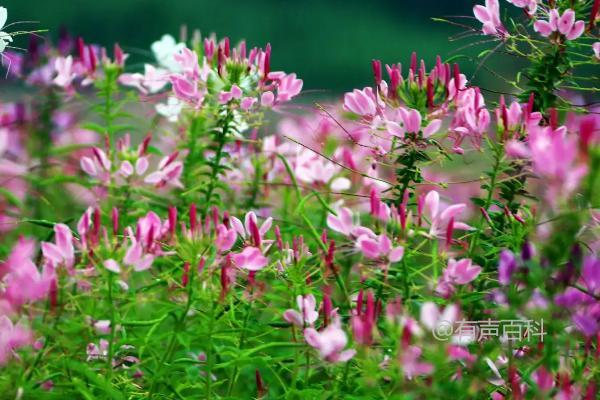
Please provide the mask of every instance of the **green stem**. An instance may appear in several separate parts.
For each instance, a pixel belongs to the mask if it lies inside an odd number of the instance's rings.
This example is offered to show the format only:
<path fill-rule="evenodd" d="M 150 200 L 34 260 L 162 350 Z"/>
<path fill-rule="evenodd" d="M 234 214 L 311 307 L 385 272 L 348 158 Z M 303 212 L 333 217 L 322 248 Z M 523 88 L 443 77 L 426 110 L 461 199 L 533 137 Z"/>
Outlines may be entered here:
<path fill-rule="evenodd" d="M 115 307 L 113 297 L 113 273 L 109 271 L 108 284 L 108 294 L 107 299 L 110 312 L 110 332 L 108 344 L 107 369 L 107 374 L 109 383 L 112 378 L 113 367 L 112 366 L 112 362 L 114 351 L 114 347 L 113 343 L 115 338 Z"/>
<path fill-rule="evenodd" d="M 490 183 L 487 189 L 487 196 L 483 208 L 487 212 L 491 204 L 499 173 L 502 160 L 503 152 L 503 148 L 500 144 L 500 149 L 496 148 L 494 150 L 494 163 L 493 168 L 490 175 Z M 478 222 L 475 233 L 469 247 L 468 256 L 470 259 L 473 255 L 475 250 L 483 228 L 483 224 L 485 220 L 485 216 L 481 215 Z"/>
<path fill-rule="evenodd" d="M 251 314 L 253 303 L 251 299 L 246 310 L 246 314 L 244 320 L 238 346 L 238 351 L 242 350 L 245 343 L 246 335 L 246 331 L 248 323 Z M 237 380 L 238 374 L 238 365 L 236 364 L 232 373 L 229 379 L 229 385 L 227 393 L 227 396 L 230 396 L 234 386 Z"/>
<path fill-rule="evenodd" d="M 218 177 L 221 171 L 221 162 L 223 155 L 223 150 L 228 138 L 230 126 L 233 119 L 233 113 L 228 109 L 225 117 L 221 120 L 220 127 L 216 132 L 215 138 L 217 143 L 214 159 L 210 162 L 211 168 L 211 172 L 205 198 L 205 213 L 207 212 L 211 204 L 212 197 L 217 184 Z"/>

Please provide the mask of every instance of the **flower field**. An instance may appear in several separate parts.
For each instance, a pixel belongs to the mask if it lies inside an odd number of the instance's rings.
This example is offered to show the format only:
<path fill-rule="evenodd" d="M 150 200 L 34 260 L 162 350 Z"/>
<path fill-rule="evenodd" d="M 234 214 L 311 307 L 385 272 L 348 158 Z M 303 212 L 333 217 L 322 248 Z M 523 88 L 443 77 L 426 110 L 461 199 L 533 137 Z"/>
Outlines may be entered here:
<path fill-rule="evenodd" d="M 64 31 L 53 41 L 10 20 L 7 8 L 0 7 L 0 53 L 4 70 L 0 112 L 0 399 L 597 399 L 600 394 L 600 41 L 598 27 L 600 0 L 485 0 L 466 18 L 438 18 L 467 39 L 489 47 L 476 58 L 478 72 L 495 53 L 518 60 L 520 70 L 513 76 L 496 76 L 511 88 L 510 93 L 496 93 L 477 86 L 461 68 L 461 57 L 425 62 L 415 53 L 397 55 L 405 63 L 359 60 L 365 67 L 365 86 L 317 103 L 305 100 L 302 76 L 277 68 L 277 49 L 195 32 L 177 37 L 167 34 L 150 44 L 152 58 L 142 65 L 130 63 L 124 42 L 107 49 Z"/>

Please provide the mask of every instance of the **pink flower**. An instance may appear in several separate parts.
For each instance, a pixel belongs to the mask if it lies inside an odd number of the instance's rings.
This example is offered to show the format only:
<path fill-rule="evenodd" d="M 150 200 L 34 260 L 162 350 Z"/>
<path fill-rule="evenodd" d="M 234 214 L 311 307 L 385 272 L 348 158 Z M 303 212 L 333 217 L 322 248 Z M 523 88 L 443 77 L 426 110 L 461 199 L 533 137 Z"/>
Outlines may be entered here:
<path fill-rule="evenodd" d="M 145 177 L 144 182 L 157 185 L 158 188 L 166 186 L 167 184 L 175 187 L 184 187 L 179 179 L 181 177 L 183 170 L 183 163 L 174 159 L 177 157 L 177 151 L 169 156 L 163 158 L 160 162 L 156 171 L 151 173 Z"/>
<path fill-rule="evenodd" d="M 187 103 L 196 108 L 200 107 L 204 99 L 205 94 L 204 90 L 200 90 L 198 81 L 194 80 L 190 80 L 184 76 L 179 74 L 171 74 L 170 79 L 175 97 Z"/>
<path fill-rule="evenodd" d="M 27 346 L 32 344 L 34 340 L 31 331 L 19 323 L 15 324 L 6 316 L 3 314 L 0 318 L 0 366 L 6 364 L 12 357 L 16 349 Z"/>
<path fill-rule="evenodd" d="M 268 259 L 264 256 L 259 248 L 250 246 L 245 248 L 242 252 L 233 254 L 232 259 L 235 265 L 241 268 L 251 271 L 258 271 L 264 268 L 268 263 Z"/>
<path fill-rule="evenodd" d="M 466 258 L 458 261 L 454 259 L 450 259 L 447 267 L 444 273 L 444 279 L 449 282 L 462 285 L 466 284 L 472 281 L 477 278 L 481 271 L 481 266 L 473 265 L 471 259 Z"/>
<path fill-rule="evenodd" d="M 240 103 L 240 108 L 244 111 L 249 111 L 256 103 L 258 101 L 257 98 L 253 97 L 243 97 Z"/>
<path fill-rule="evenodd" d="M 433 189 L 432 191 L 428 192 L 424 199 L 424 214 L 428 217 L 430 226 L 429 233 L 430 237 L 439 237 L 447 231 L 447 227 L 450 222 L 453 221 L 453 228 L 456 229 L 468 230 L 472 228 L 463 222 L 454 220 L 454 218 L 464 211 L 467 206 L 463 203 L 455 204 L 444 208 L 440 207 L 440 202 L 439 193 Z"/>
<path fill-rule="evenodd" d="M 108 259 L 103 262 L 103 266 L 108 270 L 114 273 L 119 274 L 121 271 L 120 265 L 113 259 Z"/>
<path fill-rule="evenodd" d="M 373 117 L 377 112 L 377 102 L 374 94 L 372 88 L 367 87 L 362 90 L 356 89 L 353 92 L 344 94 L 344 110 L 366 117 Z"/>
<path fill-rule="evenodd" d="M 546 198 L 551 206 L 556 206 L 561 199 L 565 199 L 576 190 L 587 171 L 587 166 L 577 159 L 578 151 L 578 143 L 576 135 L 568 135 L 565 128 L 554 130 L 549 127 L 531 127 L 529 134 L 529 147 L 531 154 L 534 173 L 540 177 L 546 189 Z"/>
<path fill-rule="evenodd" d="M 318 318 L 319 314 L 316 308 L 316 298 L 311 294 L 302 296 L 298 294 L 297 299 L 298 311 L 291 309 L 286 310 L 283 314 L 285 320 L 301 328 L 304 328 L 306 324 L 312 326 Z"/>
<path fill-rule="evenodd" d="M 237 234 L 234 228 L 230 228 L 228 229 L 225 225 L 221 224 L 217 226 L 217 233 L 215 241 L 215 244 L 220 252 L 224 252 L 230 250 L 236 242 L 237 238 Z"/>
<path fill-rule="evenodd" d="M 596 42 L 591 46 L 593 47 L 593 51 L 596 58 L 596 59 L 600 60 L 600 42 Z"/>
<path fill-rule="evenodd" d="M 327 217 L 327 223 L 329 228 L 346 236 L 350 236 L 356 227 L 353 223 L 352 219 L 353 215 L 352 211 L 346 207 L 342 207 L 338 212 L 338 216 L 329 213 Z"/>
<path fill-rule="evenodd" d="M 71 88 L 73 79 L 77 76 L 73 69 L 73 59 L 71 55 L 66 57 L 59 57 L 55 59 L 55 64 L 54 64 L 57 75 L 53 81 L 54 84 L 63 88 L 67 89 Z"/>
<path fill-rule="evenodd" d="M 364 256 L 371 259 L 377 259 L 385 257 L 392 263 L 400 261 L 404 254 L 404 247 L 399 246 L 392 248 L 392 241 L 384 234 L 375 237 L 371 237 L 367 235 L 361 235 L 356 242 L 356 247 L 361 250 Z"/>
<path fill-rule="evenodd" d="M 242 98 L 243 93 L 239 86 L 235 84 L 233 84 L 230 89 L 229 91 L 221 91 L 218 99 L 220 104 L 225 104 L 231 101 L 232 100 L 238 100 Z"/>
<path fill-rule="evenodd" d="M 450 296 L 454 291 L 454 285 L 464 285 L 474 280 L 481 272 L 481 266 L 473 265 L 471 259 L 462 259 L 458 261 L 454 259 L 450 259 L 448 265 L 438 283 L 436 291 L 446 297 Z"/>
<path fill-rule="evenodd" d="M 99 342 L 99 346 L 94 343 L 88 343 L 86 350 L 87 357 L 86 361 L 88 362 L 98 360 L 104 360 L 108 357 L 108 352 L 109 342 L 103 338 Z"/>
<path fill-rule="evenodd" d="M 55 238 L 56 244 L 47 242 L 42 242 L 41 245 L 43 254 L 46 259 L 51 262 L 53 266 L 65 265 L 67 269 L 71 269 L 74 264 L 74 254 L 73 239 L 71 231 L 69 227 L 63 224 L 57 224 L 54 226 Z"/>
<path fill-rule="evenodd" d="M 429 363 L 426 363 L 419 361 L 421 357 L 422 353 L 422 348 L 415 346 L 409 346 L 401 351 L 399 358 L 401 368 L 403 372 L 407 379 L 412 379 L 416 376 L 423 375 L 430 375 L 433 371 L 433 365 Z"/>
<path fill-rule="evenodd" d="M 487 35 L 502 36 L 506 33 L 506 29 L 503 26 L 500 20 L 499 4 L 497 0 L 486 0 L 485 6 L 479 5 L 474 6 L 473 11 L 476 18 L 483 24 L 482 32 Z"/>
<path fill-rule="evenodd" d="M 269 107 L 273 106 L 275 98 L 274 94 L 270 91 L 265 91 L 261 96 L 261 100 L 260 102 L 263 107 Z"/>
<path fill-rule="evenodd" d="M 252 239 L 252 243 L 257 247 L 261 247 L 263 241 L 265 236 L 271 228 L 273 219 L 269 217 L 258 227 L 257 215 L 253 211 L 249 211 L 245 216 L 243 224 L 237 217 L 231 216 L 231 223 L 232 227 L 245 241 L 248 237 Z"/>
<path fill-rule="evenodd" d="M 549 20 L 547 21 L 539 20 L 534 23 L 534 30 L 544 37 L 548 37 L 552 33 L 557 31 L 563 35 L 569 40 L 573 40 L 582 35 L 585 28 L 585 22 L 581 20 L 575 22 L 575 13 L 572 9 L 568 9 L 563 12 L 561 17 L 557 9 L 552 9 L 549 13 Z"/>
<path fill-rule="evenodd" d="M 102 179 L 106 179 L 111 170 L 111 162 L 104 151 L 99 148 L 95 147 L 92 149 L 93 153 L 93 158 L 85 156 L 81 158 L 80 163 L 81 167 L 88 175 L 96 177 L 97 176 Z"/>
<path fill-rule="evenodd" d="M 297 79 L 295 73 L 294 73 L 283 76 L 285 77 L 278 79 L 277 92 L 277 103 L 287 102 L 300 93 L 303 85 L 303 81 L 301 79 Z M 272 72 L 268 75 L 271 76 Z"/>
<path fill-rule="evenodd" d="M 198 57 L 196 52 L 184 47 L 177 52 L 173 54 L 173 60 L 179 64 L 180 70 L 188 79 L 193 80 L 198 80 L 200 77 L 200 69 L 198 61 Z"/>
<path fill-rule="evenodd" d="M 118 80 L 122 85 L 134 87 L 139 90 L 143 94 L 150 94 L 159 92 L 167 84 L 169 80 L 167 71 L 163 69 L 155 67 L 149 64 L 144 64 L 144 74 L 138 73 L 125 73 L 120 75 Z"/>
<path fill-rule="evenodd" d="M 537 4 L 538 0 L 506 0 L 510 3 L 517 7 L 522 8 L 527 8 L 527 11 L 529 15 L 533 15 L 537 9 Z"/>
<path fill-rule="evenodd" d="M 306 328 L 304 331 L 304 336 L 307 343 L 318 351 L 322 359 L 332 363 L 345 362 L 351 359 L 357 352 L 353 349 L 344 350 L 348 340 L 346 334 L 341 328 L 341 323 L 339 317 L 335 317 L 330 325 L 329 325 L 320 332 L 319 332 L 312 328 Z"/>
<path fill-rule="evenodd" d="M 144 254 L 142 244 L 138 241 L 132 238 L 132 242 L 125 255 L 123 259 L 124 263 L 133 267 L 135 271 L 140 272 L 148 269 L 151 267 L 155 257 L 151 254 Z M 120 268 L 116 262 L 107 265 L 105 262 L 105 267 L 110 270 L 116 273 L 120 273 Z M 113 260 L 107 260 L 110 261 L 115 261 Z"/>

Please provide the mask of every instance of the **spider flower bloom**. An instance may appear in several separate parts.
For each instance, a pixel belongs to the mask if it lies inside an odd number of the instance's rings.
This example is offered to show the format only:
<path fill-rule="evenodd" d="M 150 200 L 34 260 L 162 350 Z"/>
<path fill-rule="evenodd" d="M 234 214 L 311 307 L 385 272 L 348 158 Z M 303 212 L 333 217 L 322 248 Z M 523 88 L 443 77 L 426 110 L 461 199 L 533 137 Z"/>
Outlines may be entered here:
<path fill-rule="evenodd" d="M 16 349 L 27 346 L 32 344 L 34 342 L 32 332 L 20 323 L 15 324 L 6 316 L 0 316 L 0 366 L 6 364 L 12 357 Z"/>
<path fill-rule="evenodd" d="M 510 3 L 517 7 L 522 8 L 527 8 L 527 12 L 529 15 L 533 15 L 537 9 L 537 6 L 538 0 L 506 0 Z"/>
<path fill-rule="evenodd" d="M 577 160 L 578 150 L 578 142 L 575 136 L 567 134 L 564 127 L 554 130 L 549 127 L 534 127 L 529 134 L 529 145 L 534 173 L 540 177 L 546 188 L 546 198 L 551 206 L 556 206 L 561 199 L 566 199 L 576 190 L 587 171 L 587 166 Z"/>
<path fill-rule="evenodd" d="M 32 260 L 34 249 L 34 242 L 29 240 L 20 239 L 12 250 L 8 258 L 4 263 L 0 265 L 0 278 L 3 278 L 4 291 L 0 295 L 0 300 L 6 300 L 12 309 L 17 309 L 27 303 L 44 299 L 48 294 L 55 279 L 54 267 L 49 263 L 45 263 L 41 273 Z"/>
<path fill-rule="evenodd" d="M 372 259 L 379 259 L 383 257 L 387 258 L 392 263 L 400 261 L 404 254 L 404 249 L 402 246 L 392 247 L 392 241 L 384 234 L 375 237 L 371 237 L 367 235 L 361 235 L 356 242 L 356 247 L 362 252 L 365 257 Z"/>
<path fill-rule="evenodd" d="M 423 375 L 428 375 L 432 373 L 434 369 L 432 364 L 421 362 L 422 348 L 415 346 L 409 346 L 401 351 L 399 358 L 400 366 L 404 374 L 407 379 L 412 379 L 416 376 Z"/>
<path fill-rule="evenodd" d="M 544 37 L 548 37 L 554 32 L 558 32 L 566 37 L 567 40 L 572 40 L 576 39 L 582 35 L 585 28 L 585 22 L 581 20 L 575 22 L 575 12 L 571 9 L 566 9 L 561 16 L 556 8 L 549 11 L 549 20 L 547 21 L 539 20 L 534 23 L 534 30 Z"/>
<path fill-rule="evenodd" d="M 357 114 L 364 117 L 372 117 L 377 114 L 378 110 L 377 100 L 371 87 L 367 87 L 362 90 L 356 89 L 351 93 L 346 93 L 344 96 L 344 110 Z"/>
<path fill-rule="evenodd" d="M 288 309 L 283 313 L 283 317 L 286 321 L 295 325 L 298 327 L 303 328 L 307 325 L 312 326 L 319 316 L 316 305 L 316 298 L 311 294 L 306 295 L 298 295 L 296 298 L 299 312 L 293 309 Z"/>
<path fill-rule="evenodd" d="M 483 24 L 482 31 L 485 35 L 503 36 L 507 33 L 500 19 L 499 5 L 498 0 L 486 0 L 485 6 L 479 5 L 474 6 L 473 11 L 476 18 Z"/>
<path fill-rule="evenodd" d="M 43 242 L 41 244 L 43 254 L 46 259 L 51 262 L 53 266 L 65 265 L 67 269 L 71 269 L 74 264 L 74 256 L 73 237 L 70 228 L 63 224 L 57 224 L 54 226 L 55 238 L 55 243 Z"/>
<path fill-rule="evenodd" d="M 237 217 L 232 216 L 230 219 L 232 227 L 242 238 L 243 240 L 250 239 L 255 247 L 260 247 L 263 241 L 265 236 L 271 228 L 273 219 L 269 216 L 258 228 L 258 223 L 256 215 L 252 210 L 245 215 L 243 224 Z"/>
<path fill-rule="evenodd" d="M 249 271 L 258 271 L 264 268 L 268 263 L 268 259 L 264 256 L 259 248 L 249 246 L 245 248 L 242 252 L 233 254 L 231 258 L 234 264 L 240 268 L 245 269 Z"/>
<path fill-rule="evenodd" d="M 474 280 L 481 272 L 481 266 L 473 265 L 471 259 L 462 259 L 458 261 L 454 259 L 450 259 L 448 265 L 438 283 L 436 290 L 436 292 L 441 294 L 446 297 L 450 296 L 455 291 L 455 285 L 464 285 Z"/>
<path fill-rule="evenodd" d="M 348 340 L 346 333 L 341 329 L 340 317 L 334 317 L 333 322 L 320 332 L 312 328 L 306 328 L 304 331 L 304 336 L 307 343 L 318 351 L 322 359 L 328 362 L 334 363 L 341 362 L 345 362 L 351 359 L 357 352 L 353 349 L 348 349 L 344 350 L 347 344 Z"/>
<path fill-rule="evenodd" d="M 230 250 L 236 242 L 237 238 L 237 234 L 234 228 L 228 228 L 224 225 L 220 223 L 217 227 L 217 232 L 215 242 L 217 248 L 220 252 L 224 252 Z"/>
<path fill-rule="evenodd" d="M 428 219 L 430 224 L 429 235 L 432 237 L 438 237 L 447 231 L 448 224 L 453 220 L 453 228 L 464 230 L 468 230 L 472 227 L 462 222 L 457 221 L 453 219 L 466 209 L 466 205 L 462 203 L 451 205 L 442 209 L 440 202 L 439 193 L 436 191 L 432 190 L 424 197 L 423 212 Z"/>

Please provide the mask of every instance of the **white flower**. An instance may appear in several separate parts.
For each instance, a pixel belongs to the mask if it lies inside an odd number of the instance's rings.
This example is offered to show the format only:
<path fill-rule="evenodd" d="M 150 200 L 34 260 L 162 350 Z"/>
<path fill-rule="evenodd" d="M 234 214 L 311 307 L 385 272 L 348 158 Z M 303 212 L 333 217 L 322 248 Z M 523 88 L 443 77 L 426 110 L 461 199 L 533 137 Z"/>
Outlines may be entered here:
<path fill-rule="evenodd" d="M 164 34 L 160 41 L 156 41 L 151 45 L 151 49 L 160 66 L 165 68 L 172 72 L 180 72 L 181 66 L 175 60 L 173 56 L 178 53 L 186 47 L 184 43 L 177 43 L 172 35 Z"/>
<path fill-rule="evenodd" d="M 168 99 L 166 104 L 162 103 L 156 104 L 155 108 L 158 114 L 163 116 L 168 119 L 169 122 L 177 122 L 180 113 L 182 109 L 183 105 L 176 97 L 171 96 Z"/>
<path fill-rule="evenodd" d="M 2 53 L 5 49 L 8 44 L 9 43 L 13 41 L 12 37 L 7 33 L 3 31 L 0 31 L 0 53 Z M 4 26 L 7 20 L 7 9 L 4 7 L 0 7 L 0 28 L 1 30 Z"/>

